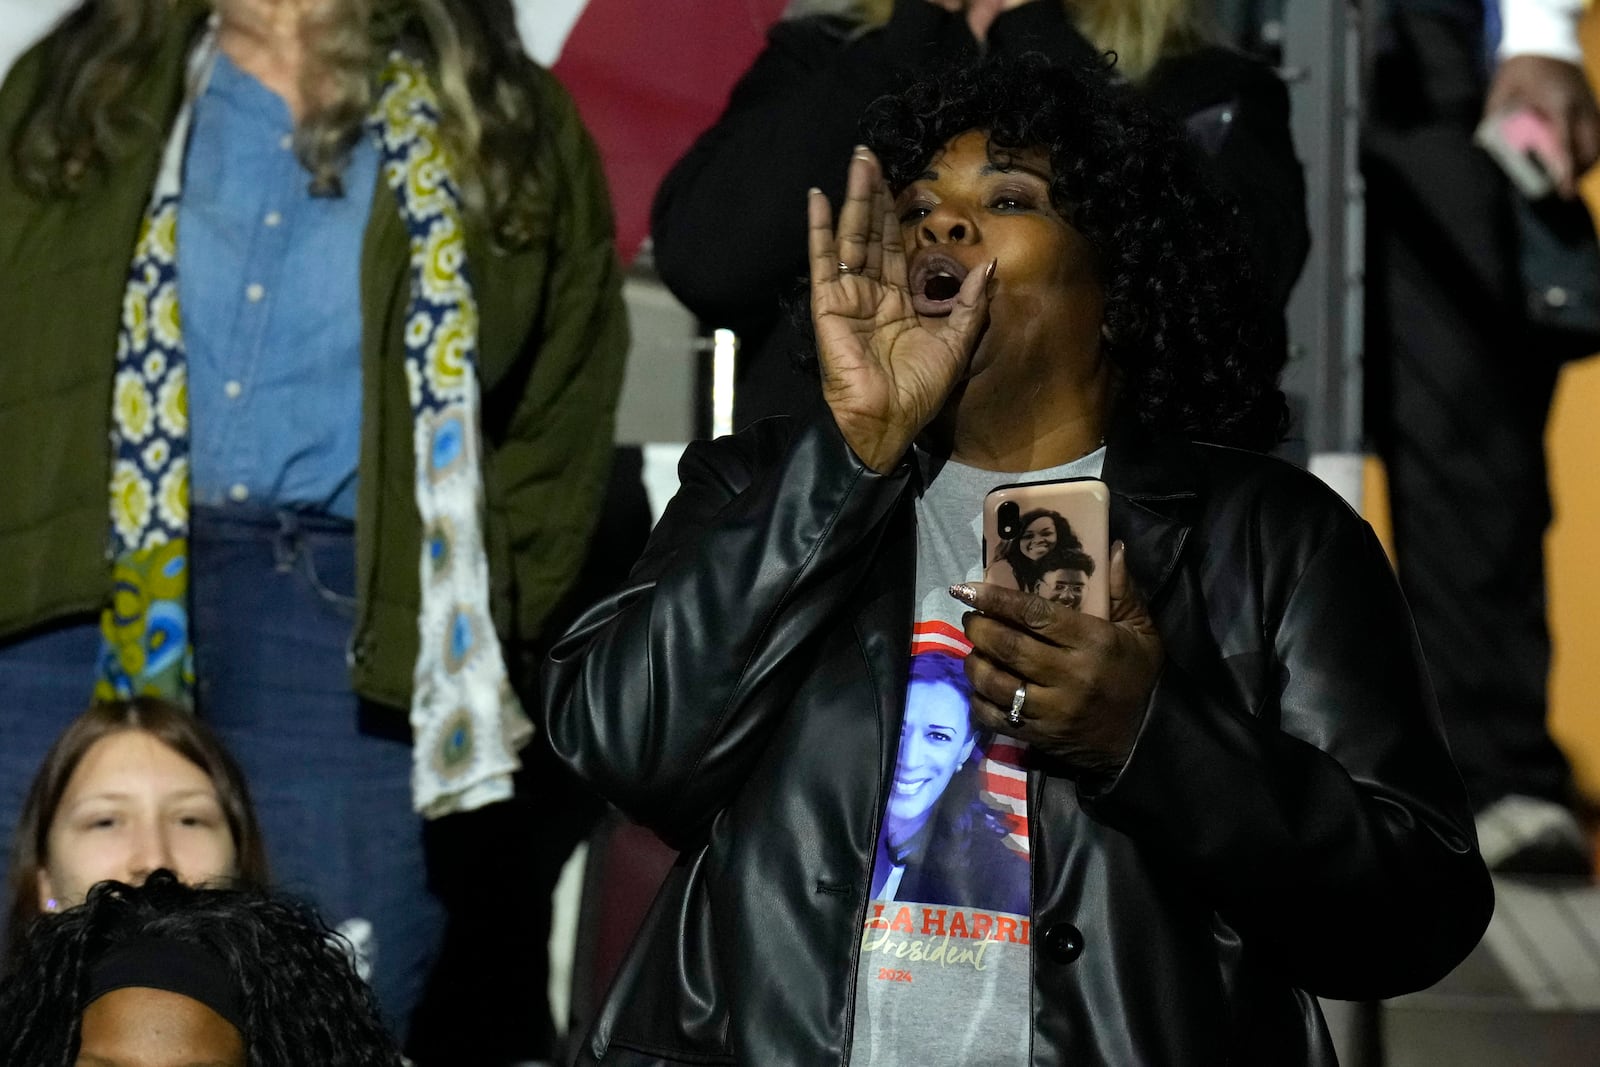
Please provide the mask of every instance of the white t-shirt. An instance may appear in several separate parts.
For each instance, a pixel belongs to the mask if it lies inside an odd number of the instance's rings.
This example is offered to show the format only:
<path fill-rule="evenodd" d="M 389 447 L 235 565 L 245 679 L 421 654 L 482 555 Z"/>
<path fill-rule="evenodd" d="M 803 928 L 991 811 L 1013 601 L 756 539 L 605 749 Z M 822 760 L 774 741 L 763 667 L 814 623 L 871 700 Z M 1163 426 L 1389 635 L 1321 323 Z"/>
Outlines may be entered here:
<path fill-rule="evenodd" d="M 1578 36 L 1578 23 L 1588 0 L 1500 0 L 1502 31 L 1498 51 L 1501 58 L 1519 54 L 1534 54 L 1550 56 L 1581 65 L 1582 53 Z"/>

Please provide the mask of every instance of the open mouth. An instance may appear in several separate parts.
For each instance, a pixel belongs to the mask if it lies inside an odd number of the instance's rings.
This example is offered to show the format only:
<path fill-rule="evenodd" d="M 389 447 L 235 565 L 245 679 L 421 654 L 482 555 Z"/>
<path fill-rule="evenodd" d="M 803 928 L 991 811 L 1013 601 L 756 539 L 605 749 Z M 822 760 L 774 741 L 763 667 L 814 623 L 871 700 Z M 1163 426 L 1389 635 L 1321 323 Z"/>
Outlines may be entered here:
<path fill-rule="evenodd" d="M 969 271 L 967 267 L 945 252 L 926 252 L 919 257 L 913 266 L 909 280 L 913 305 L 919 316 L 943 316 L 952 313 L 961 286 Z"/>

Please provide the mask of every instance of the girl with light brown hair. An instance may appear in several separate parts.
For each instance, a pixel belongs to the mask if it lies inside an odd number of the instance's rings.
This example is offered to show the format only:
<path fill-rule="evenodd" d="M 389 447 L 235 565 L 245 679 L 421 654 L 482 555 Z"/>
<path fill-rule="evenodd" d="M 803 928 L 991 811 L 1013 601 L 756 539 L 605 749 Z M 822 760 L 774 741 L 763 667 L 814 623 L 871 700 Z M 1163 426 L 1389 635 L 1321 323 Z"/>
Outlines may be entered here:
<path fill-rule="evenodd" d="M 11 843 L 4 952 L 13 953 L 34 918 L 81 904 L 89 888 L 106 878 L 137 884 L 155 870 L 167 867 L 189 883 L 236 882 L 263 889 L 269 880 L 259 824 L 241 770 L 210 730 L 186 710 L 156 698 L 93 704 L 64 730 L 46 755 L 30 787 Z"/>

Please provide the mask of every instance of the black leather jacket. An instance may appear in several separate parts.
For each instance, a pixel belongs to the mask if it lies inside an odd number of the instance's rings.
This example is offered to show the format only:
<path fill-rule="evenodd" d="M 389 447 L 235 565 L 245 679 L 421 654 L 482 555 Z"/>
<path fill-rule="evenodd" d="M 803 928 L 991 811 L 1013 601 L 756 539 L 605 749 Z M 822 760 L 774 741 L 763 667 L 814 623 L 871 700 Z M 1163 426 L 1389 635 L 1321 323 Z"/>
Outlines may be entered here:
<path fill-rule="evenodd" d="M 1034 938 L 1032 1008 L 1034 1065 L 1331 1065 L 1337 1062 L 1315 997 L 1382 998 L 1431 984 L 1467 955 L 1488 921 L 1493 899 L 1462 788 L 1444 742 L 1411 621 L 1380 547 L 1366 525 L 1314 477 L 1273 459 L 1219 447 L 1112 440 L 1103 474 L 1113 493 L 1112 528 L 1158 623 L 1168 657 L 1134 751 L 1118 778 L 1096 791 L 1048 770 L 1030 773 Z M 602 793 L 682 850 L 576 1061 L 583 1064 L 845 1064 L 850 1047 L 857 960 L 877 830 L 895 759 L 908 670 L 915 546 L 911 464 L 885 477 L 863 467 L 827 418 L 800 425 L 771 419 L 736 437 L 692 445 L 680 465 L 681 485 L 627 588 L 590 611 L 556 646 L 547 675 L 546 727 L 556 753 Z"/>

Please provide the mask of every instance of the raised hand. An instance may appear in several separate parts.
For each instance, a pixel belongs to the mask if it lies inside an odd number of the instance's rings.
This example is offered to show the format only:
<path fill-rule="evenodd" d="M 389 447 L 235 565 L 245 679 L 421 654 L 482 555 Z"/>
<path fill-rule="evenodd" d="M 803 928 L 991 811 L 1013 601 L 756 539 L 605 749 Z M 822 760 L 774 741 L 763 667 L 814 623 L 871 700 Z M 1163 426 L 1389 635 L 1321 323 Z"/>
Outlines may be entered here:
<path fill-rule="evenodd" d="M 846 441 L 864 463 L 883 474 L 893 469 L 920 431 L 942 407 L 965 371 L 988 319 L 987 283 L 995 270 L 974 271 L 964 279 L 950 316 L 921 320 L 914 310 L 908 282 L 907 254 L 898 218 L 875 156 L 859 147 L 851 159 L 844 202 L 835 231 L 830 204 L 822 192 L 812 189 L 808 201 L 811 309 L 818 347 L 824 397 Z"/>
<path fill-rule="evenodd" d="M 1153 621 L 1129 581 L 1123 547 L 1119 542 L 1113 549 L 1108 573 L 1111 593 L 1110 620 L 1099 619 L 1028 593 L 982 582 L 953 586 L 950 593 L 974 609 L 964 619 L 965 634 L 974 645 L 964 664 L 973 689 L 970 704 L 975 721 L 987 728 L 1015 736 L 1083 771 L 1113 776 L 1124 764 L 1137 737 L 1164 658 L 1162 642 Z M 1019 688 L 1025 695 L 1015 719 L 1010 714 Z"/>

